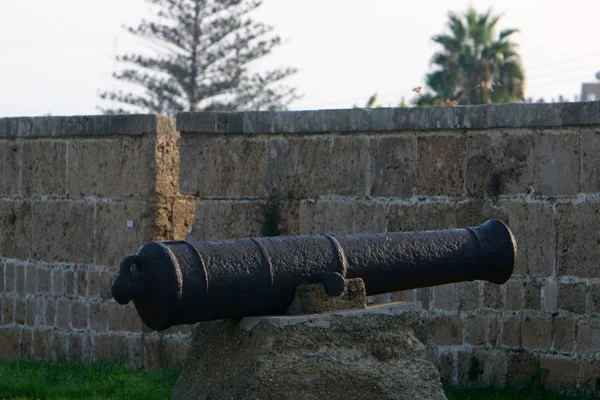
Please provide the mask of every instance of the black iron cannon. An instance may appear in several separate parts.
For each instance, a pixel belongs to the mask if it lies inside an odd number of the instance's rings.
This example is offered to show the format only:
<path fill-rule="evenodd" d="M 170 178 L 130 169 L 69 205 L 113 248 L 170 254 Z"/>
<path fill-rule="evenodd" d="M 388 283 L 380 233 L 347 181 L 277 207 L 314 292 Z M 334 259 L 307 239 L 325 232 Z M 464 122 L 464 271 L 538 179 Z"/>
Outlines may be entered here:
<path fill-rule="evenodd" d="M 365 284 L 367 295 L 373 295 L 464 281 L 485 280 L 498 284 L 506 282 L 511 276 L 516 260 L 516 242 L 508 227 L 500 220 L 490 220 L 478 227 L 437 231 L 342 235 L 337 236 L 325 234 L 310 236 L 255 238 L 193 243 L 185 241 L 151 242 L 144 244 L 135 255 L 128 256 L 122 261 L 119 273 L 112 285 L 113 296 L 121 305 L 133 300 L 139 314 L 147 326 L 156 330 L 163 330 L 173 325 L 228 318 L 283 314 L 293 300 L 296 288 L 306 282 L 323 282 L 328 293 L 333 296 L 341 292 L 344 279 L 361 278 Z"/>

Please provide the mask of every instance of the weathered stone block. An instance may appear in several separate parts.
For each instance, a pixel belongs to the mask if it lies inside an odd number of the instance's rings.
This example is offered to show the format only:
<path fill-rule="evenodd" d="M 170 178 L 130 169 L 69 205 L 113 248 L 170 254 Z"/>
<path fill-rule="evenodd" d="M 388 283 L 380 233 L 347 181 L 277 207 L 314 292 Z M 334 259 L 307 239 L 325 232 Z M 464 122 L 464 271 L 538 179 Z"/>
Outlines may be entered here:
<path fill-rule="evenodd" d="M 513 203 L 509 203 L 507 208 L 509 219 L 508 224 L 517 242 L 517 264 L 514 273 L 518 275 L 543 276 L 552 276 L 554 271 L 556 248 L 556 219 L 552 205 Z"/>
<path fill-rule="evenodd" d="M 378 308 L 307 316 L 259 318 L 244 318 L 241 322 L 223 321 L 199 325 L 195 332 L 189 359 L 172 396 L 179 400 L 210 396 L 216 400 L 233 398 L 346 399 L 349 394 L 355 399 L 413 399 L 417 398 L 444 399 L 439 374 L 433 365 L 422 358 L 424 346 L 418 342 L 411 330 L 419 315 L 402 304 Z M 229 346 L 222 346 L 223 338 L 228 338 Z M 403 309 L 409 312 L 405 316 L 399 312 Z M 385 310 L 381 315 L 378 310 Z M 235 376 L 235 383 L 230 377 Z"/>
<path fill-rule="evenodd" d="M 453 353 L 442 353 L 439 357 L 439 364 L 437 367 L 440 373 L 440 377 L 442 382 L 451 384 L 454 383 L 454 364 L 455 362 Z"/>
<path fill-rule="evenodd" d="M 417 207 L 413 206 L 395 205 L 393 204 L 389 206 L 388 213 L 387 232 L 395 232 L 416 231 L 416 213 Z"/>
<path fill-rule="evenodd" d="M 53 343 L 54 339 L 54 332 L 50 330 L 49 331 L 37 330 L 33 330 L 33 356 L 40 359 L 45 360 L 53 359 L 54 353 L 53 349 L 54 345 Z"/>
<path fill-rule="evenodd" d="M 504 302 L 502 290 L 502 286 L 487 282 L 483 282 L 483 307 L 486 308 L 498 310 L 504 309 Z"/>
<path fill-rule="evenodd" d="M 107 302 L 102 302 L 98 303 L 90 303 L 90 327 L 92 331 L 100 333 L 105 333 L 108 329 L 108 316 L 109 310 Z"/>
<path fill-rule="evenodd" d="M 62 298 L 58 298 L 56 305 L 56 327 L 63 330 L 67 330 L 70 329 L 70 314 L 71 316 L 70 307 L 70 303 L 68 299 Z"/>
<path fill-rule="evenodd" d="M 66 169 L 67 171 L 66 157 L 67 147 L 65 141 L 52 141 L 41 140 L 37 141 L 25 141 L 22 146 L 22 191 L 25 196 L 40 195 L 62 195 L 66 194 Z"/>
<path fill-rule="evenodd" d="M 552 322 L 550 319 L 542 317 L 536 317 L 524 316 L 522 323 L 522 346 L 530 350 L 547 350 L 550 348 L 552 340 Z"/>
<path fill-rule="evenodd" d="M 583 390 L 589 392 L 600 392 L 600 360 L 581 359 L 579 361 L 579 365 L 581 385 Z"/>
<path fill-rule="evenodd" d="M 70 360 L 78 361 L 82 361 L 86 362 L 91 360 L 91 351 L 92 345 L 91 338 L 88 334 L 84 333 L 68 333 L 68 355 Z"/>
<path fill-rule="evenodd" d="M 71 307 L 71 325 L 70 323 L 72 329 L 88 329 L 89 325 L 89 316 L 90 308 L 89 303 L 85 302 L 72 302 Z"/>
<path fill-rule="evenodd" d="M 333 138 L 329 136 L 316 136 L 314 137 L 282 138 L 273 138 L 268 140 L 268 190 L 270 194 L 280 198 L 299 199 L 314 198 L 320 195 L 330 194 L 332 183 L 333 162 L 332 157 Z"/>
<path fill-rule="evenodd" d="M 93 347 L 92 356 L 95 361 L 122 362 L 126 362 L 128 355 L 128 345 L 127 336 L 115 334 L 109 334 L 105 335 L 93 335 Z"/>
<path fill-rule="evenodd" d="M 476 199 L 466 202 L 461 202 L 456 204 L 456 227 L 460 228 L 477 226 L 485 222 L 490 219 L 498 219 L 508 224 L 509 220 L 505 205 L 494 204 L 491 200 L 484 200 Z"/>
<path fill-rule="evenodd" d="M 537 311 L 541 310 L 541 295 L 542 283 L 538 281 L 529 281 L 525 283 L 524 290 L 524 310 L 533 310 Z"/>
<path fill-rule="evenodd" d="M 247 237 L 255 237 L 260 236 L 262 231 L 265 220 L 265 202 L 232 201 L 202 200 L 197 202 L 196 206 L 196 210 L 191 232 L 187 236 L 188 240 L 204 241 L 224 239 L 231 239 Z"/>
<path fill-rule="evenodd" d="M 279 234 L 283 236 L 291 236 L 300 234 L 300 201 L 294 200 L 286 200 L 284 201 L 278 201 L 276 205 L 277 209 L 277 218 Z"/>
<path fill-rule="evenodd" d="M 586 310 L 586 283 L 559 283 L 558 300 L 558 308 L 562 310 L 568 311 L 579 314 L 585 314 Z"/>
<path fill-rule="evenodd" d="M 334 233 L 339 234 L 362 233 L 377 233 L 384 232 L 385 228 L 385 219 L 386 205 L 378 203 L 360 203 L 345 201 L 320 201 L 316 202 L 308 201 L 301 201 L 299 212 L 301 234 Z"/>
<path fill-rule="evenodd" d="M 191 135 L 183 134 L 181 140 L 181 193 L 196 195 L 201 198 L 222 197 L 246 198 L 251 197 L 264 197 L 267 192 L 267 148 L 265 139 L 235 136 L 229 137 L 217 137 L 210 135 Z"/>
<path fill-rule="evenodd" d="M 518 311 L 522 310 L 523 306 L 524 286 L 525 282 L 520 280 L 510 279 L 504 286 L 506 294 L 505 305 L 505 310 Z"/>
<path fill-rule="evenodd" d="M 592 313 L 596 313 L 600 312 L 600 284 L 591 283 L 588 288 L 588 312 Z"/>
<path fill-rule="evenodd" d="M 558 214 L 557 236 L 558 271 L 558 275 L 574 276 L 585 278 L 596 277 L 600 276 L 600 271 L 599 266 L 596 260 L 600 259 L 600 232 L 594 228 L 594 223 L 582 223 L 582 221 L 593 221 L 597 219 L 600 214 L 600 204 L 586 202 L 582 204 L 575 205 L 567 204 L 557 206 Z"/>
<path fill-rule="evenodd" d="M 17 294 L 21 295 L 25 295 L 25 266 L 21 264 L 17 264 L 16 266 L 15 264 L 15 290 Z"/>
<path fill-rule="evenodd" d="M 21 330 L 19 347 L 20 349 L 20 357 L 27 358 L 31 358 L 33 355 L 33 330 L 25 328 Z"/>
<path fill-rule="evenodd" d="M 163 338 L 158 336 L 144 335 L 142 339 L 143 345 L 143 364 L 145 370 L 157 370 L 166 365 L 165 347 L 163 342 Z"/>
<path fill-rule="evenodd" d="M 463 342 L 463 322 L 459 315 L 431 315 L 429 322 L 429 338 L 428 342 L 440 346 L 444 346 L 461 345 Z"/>
<path fill-rule="evenodd" d="M 503 326 L 501 318 L 501 314 L 497 313 L 493 313 L 488 316 L 487 344 L 495 348 L 501 341 L 501 329 Z"/>
<path fill-rule="evenodd" d="M 69 350 L 68 341 L 68 334 L 65 332 L 55 331 L 54 336 L 53 347 L 54 359 L 63 360 L 67 359 Z"/>
<path fill-rule="evenodd" d="M 508 355 L 506 367 L 507 376 L 507 383 L 512 386 L 518 386 L 530 382 L 532 375 L 539 367 L 539 357 L 532 353 L 509 353 Z"/>
<path fill-rule="evenodd" d="M 153 240 L 154 228 L 153 221 L 154 215 L 154 209 L 151 203 L 131 201 L 111 203 L 101 203 L 97 205 L 95 236 L 95 263 L 108 266 L 118 266 L 123 257 L 129 254 L 135 254 L 143 243 Z"/>
<path fill-rule="evenodd" d="M 130 303 L 126 306 L 119 305 L 118 303 L 112 301 L 108 303 L 108 329 L 112 331 L 137 332 L 142 333 L 142 321 L 138 315 L 132 303 Z"/>
<path fill-rule="evenodd" d="M 38 310 L 39 310 L 38 303 L 36 298 L 28 298 L 26 301 L 26 320 L 25 325 L 33 327 L 37 325 L 37 318 L 39 313 Z"/>
<path fill-rule="evenodd" d="M 25 325 L 26 321 L 27 308 L 26 305 L 26 299 L 22 297 L 16 297 L 15 300 L 15 324 L 18 325 Z"/>
<path fill-rule="evenodd" d="M 152 138 L 148 136 L 128 137 L 110 139 L 78 139 L 69 143 L 68 152 L 68 191 L 71 197 L 89 196 L 108 197 L 137 197 L 151 195 L 155 190 L 155 165 L 151 146 Z"/>
<path fill-rule="evenodd" d="M 20 334 L 19 329 L 15 328 L 4 328 L 0 330 L 0 357 L 5 358 L 11 358 L 18 357 L 20 352 L 19 343 L 20 345 Z"/>
<path fill-rule="evenodd" d="M 56 327 L 56 311 L 57 307 L 54 299 L 46 298 L 41 303 L 41 310 L 39 310 L 44 326 L 53 328 Z"/>
<path fill-rule="evenodd" d="M 509 130 L 505 132 L 494 131 L 469 133 L 467 137 L 466 168 L 467 191 L 470 196 L 478 198 L 488 197 L 493 198 L 503 194 L 518 194 L 527 193 L 529 188 L 533 181 L 533 149 L 534 137 L 532 132 L 528 130 Z"/>
<path fill-rule="evenodd" d="M 3 257 L 21 259 L 23 260 L 28 259 L 31 253 L 31 242 L 32 238 L 31 225 L 31 204 L 27 201 L 0 201 L 0 230 L 3 234 L 0 237 L 0 253 Z"/>
<path fill-rule="evenodd" d="M 600 127 L 581 127 L 581 191 L 585 193 L 596 193 L 600 192 Z"/>
<path fill-rule="evenodd" d="M 85 263 L 93 263 L 94 229 L 94 208 L 91 204 L 66 201 L 56 202 L 34 202 L 32 206 L 32 225 L 36 227 L 32 233 L 32 254 L 35 259 L 50 261 Z"/>
<path fill-rule="evenodd" d="M 457 305 L 456 284 L 448 284 L 446 285 L 437 286 L 433 288 L 434 294 L 434 307 L 441 310 L 456 311 L 457 309 Z"/>
<path fill-rule="evenodd" d="M 466 329 L 465 342 L 468 344 L 476 346 L 481 346 L 485 344 L 486 340 L 486 333 L 487 317 L 480 315 L 471 315 L 466 317 L 465 322 L 465 331 Z"/>
<path fill-rule="evenodd" d="M 132 336 L 128 338 L 128 350 L 127 365 L 131 368 L 139 370 L 143 368 L 143 344 L 141 336 Z"/>
<path fill-rule="evenodd" d="M 570 353 L 573 351 L 574 337 L 574 323 L 573 319 L 566 317 L 555 317 L 553 320 L 553 348 L 561 353 Z"/>
<path fill-rule="evenodd" d="M 0 196 L 9 196 L 18 195 L 19 193 L 21 166 L 21 156 L 22 152 L 20 143 L 13 141 L 0 141 Z"/>
<path fill-rule="evenodd" d="M 335 136 L 332 140 L 332 169 L 328 171 L 323 171 L 320 173 L 327 173 L 331 174 L 331 180 L 330 193 L 335 195 L 348 196 L 362 196 L 367 194 L 367 178 L 369 159 L 369 140 L 367 137 L 352 135 Z"/>
<path fill-rule="evenodd" d="M 540 368 L 547 373 L 544 379 L 545 387 L 555 390 L 564 389 L 571 389 L 577 386 L 578 380 L 578 364 L 576 359 L 574 359 L 558 356 L 542 355 L 540 358 Z"/>
<path fill-rule="evenodd" d="M 435 196 L 444 196 L 459 197 L 464 195 L 464 168 L 465 146 L 465 137 L 436 135 L 434 136 L 422 136 L 418 138 L 418 160 L 416 178 L 417 194 Z"/>
<path fill-rule="evenodd" d="M 502 345 L 509 347 L 517 347 L 521 346 L 521 317 L 517 315 L 512 316 L 508 316 L 504 317 L 503 321 L 502 332 Z"/>
<path fill-rule="evenodd" d="M 543 287 L 543 311 L 556 312 L 558 311 L 558 283 L 554 280 L 546 280 Z"/>
<path fill-rule="evenodd" d="M 173 236 L 174 240 L 185 240 L 189 227 L 192 226 L 195 214 L 196 206 L 196 202 L 194 198 L 182 198 L 174 200 L 172 208 L 172 214 Z"/>
<path fill-rule="evenodd" d="M 462 282 L 456 284 L 456 290 L 458 311 L 471 311 L 479 308 L 480 304 L 480 282 Z"/>
<path fill-rule="evenodd" d="M 597 353 L 600 348 L 600 318 L 591 318 L 589 319 L 583 319 L 578 321 L 577 326 L 577 346 L 576 350 L 580 355 Z"/>
<path fill-rule="evenodd" d="M 3 263 L 4 277 L 4 284 L 3 293 L 11 293 L 15 291 L 16 282 L 15 281 L 15 264 L 12 262 L 6 261 L 8 262 Z"/>
<path fill-rule="evenodd" d="M 535 135 L 534 142 L 534 185 L 536 194 L 544 196 L 572 196 L 579 193 L 579 166 L 580 162 L 579 145 L 579 130 L 564 130 L 556 131 L 547 129 Z"/>
<path fill-rule="evenodd" d="M 4 325 L 13 325 L 15 322 L 15 303 L 14 298 L 9 297 L 1 298 L 1 303 L 2 323 Z"/>
<path fill-rule="evenodd" d="M 371 185 L 370 196 L 377 197 L 410 198 L 413 194 L 415 186 L 415 175 L 416 141 L 414 135 L 405 135 L 400 134 L 392 136 L 386 136 L 382 137 L 374 136 L 370 139 L 370 183 Z"/>

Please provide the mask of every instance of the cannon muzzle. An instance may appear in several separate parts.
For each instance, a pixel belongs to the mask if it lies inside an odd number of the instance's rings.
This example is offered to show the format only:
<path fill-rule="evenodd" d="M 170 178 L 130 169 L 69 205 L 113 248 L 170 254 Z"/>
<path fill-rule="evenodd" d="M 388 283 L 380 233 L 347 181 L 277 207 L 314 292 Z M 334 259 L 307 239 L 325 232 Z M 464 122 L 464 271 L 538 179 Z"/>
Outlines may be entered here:
<path fill-rule="evenodd" d="M 478 227 L 435 231 L 342 235 L 338 236 L 326 234 L 310 236 L 253 238 L 208 242 L 191 242 L 185 241 L 151 242 L 144 244 L 135 255 L 128 256 L 122 261 L 118 275 L 112 285 L 113 296 L 121 305 L 133 300 L 138 313 L 147 326 L 156 330 L 163 330 L 173 325 L 228 318 L 283 314 L 293 300 L 296 288 L 316 276 L 327 274 L 338 274 L 345 278 L 362 278 L 368 295 L 373 295 L 465 281 L 483 280 L 501 284 L 510 279 L 516 260 L 516 242 L 508 227 L 500 220 L 490 220 Z"/>

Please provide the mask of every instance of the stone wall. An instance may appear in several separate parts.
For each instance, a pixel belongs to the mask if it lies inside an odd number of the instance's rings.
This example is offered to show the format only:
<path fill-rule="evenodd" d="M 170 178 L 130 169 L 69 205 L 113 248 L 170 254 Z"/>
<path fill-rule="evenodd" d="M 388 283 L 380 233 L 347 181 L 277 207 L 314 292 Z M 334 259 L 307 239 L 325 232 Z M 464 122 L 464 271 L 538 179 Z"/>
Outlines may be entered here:
<path fill-rule="evenodd" d="M 542 371 L 551 387 L 565 385 L 600 390 L 600 232 L 595 226 L 600 220 L 600 103 L 569 104 L 323 111 L 278 113 L 182 114 L 177 117 L 177 128 L 181 133 L 181 193 L 196 197 L 196 214 L 187 236 L 194 241 L 260 235 L 267 229 L 280 234 L 350 233 L 440 229 L 477 225 L 494 216 L 508 222 L 518 241 L 518 265 L 512 279 L 503 286 L 480 282 L 440 286 L 372 298 L 373 302 L 396 300 L 419 301 L 429 310 L 429 322 L 419 335 L 428 345 L 428 355 L 438 366 L 444 378 L 453 383 L 523 383 Z"/>
<path fill-rule="evenodd" d="M 373 303 L 394 300 L 419 301 L 429 310 L 429 321 L 419 335 L 428 346 L 427 354 L 450 382 L 519 383 L 544 370 L 551 385 L 600 389 L 600 235 L 594 227 L 600 216 L 600 102 L 585 103 L 261 113 L 207 113 L 179 114 L 177 124 L 163 117 L 147 116 L 0 119 L 0 356 L 74 357 L 89 360 L 124 358 L 133 366 L 151 368 L 183 359 L 190 327 L 175 327 L 159 335 L 144 328 L 132 308 L 119 307 L 110 297 L 110 282 L 122 257 L 133 252 L 146 240 L 184 239 L 205 240 L 254 236 L 442 229 L 477 225 L 494 216 L 508 222 L 519 243 L 519 262 L 513 278 L 504 286 L 477 282 L 443 286 L 370 298 Z"/>
<path fill-rule="evenodd" d="M 179 159 L 174 122 L 162 117 L 143 115 L 114 117 L 18 118 L 0 119 L 0 356 L 36 357 L 54 359 L 67 357 L 86 360 L 123 359 L 134 367 L 159 363 L 161 349 L 182 335 L 175 333 L 160 336 L 145 331 L 133 307 L 120 307 L 111 297 L 110 284 L 124 255 L 134 253 L 143 242 L 154 239 L 162 240 L 185 235 L 173 222 L 173 205 L 186 200 L 178 196 Z"/>

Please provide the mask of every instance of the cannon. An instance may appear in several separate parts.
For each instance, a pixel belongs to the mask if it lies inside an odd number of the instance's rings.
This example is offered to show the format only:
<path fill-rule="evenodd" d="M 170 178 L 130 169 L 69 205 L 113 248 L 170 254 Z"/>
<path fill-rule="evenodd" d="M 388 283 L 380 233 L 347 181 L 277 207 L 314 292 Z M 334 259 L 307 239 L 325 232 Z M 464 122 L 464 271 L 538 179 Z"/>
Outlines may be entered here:
<path fill-rule="evenodd" d="M 492 219 L 477 227 L 435 231 L 340 235 L 324 234 L 319 235 L 237 239 L 208 242 L 173 241 L 144 243 L 136 254 L 125 257 L 121 263 L 119 273 L 112 283 L 112 295 L 119 304 L 126 304 L 133 300 L 138 313 L 147 326 L 155 330 L 163 330 L 174 325 L 221 319 L 283 314 L 293 300 L 297 286 L 307 283 L 322 282 L 328 294 L 333 296 L 341 293 L 345 279 L 359 278 L 364 281 L 367 296 L 465 281 L 484 280 L 497 284 L 505 283 L 512 274 L 516 260 L 516 242 L 509 228 L 500 220 Z"/>

